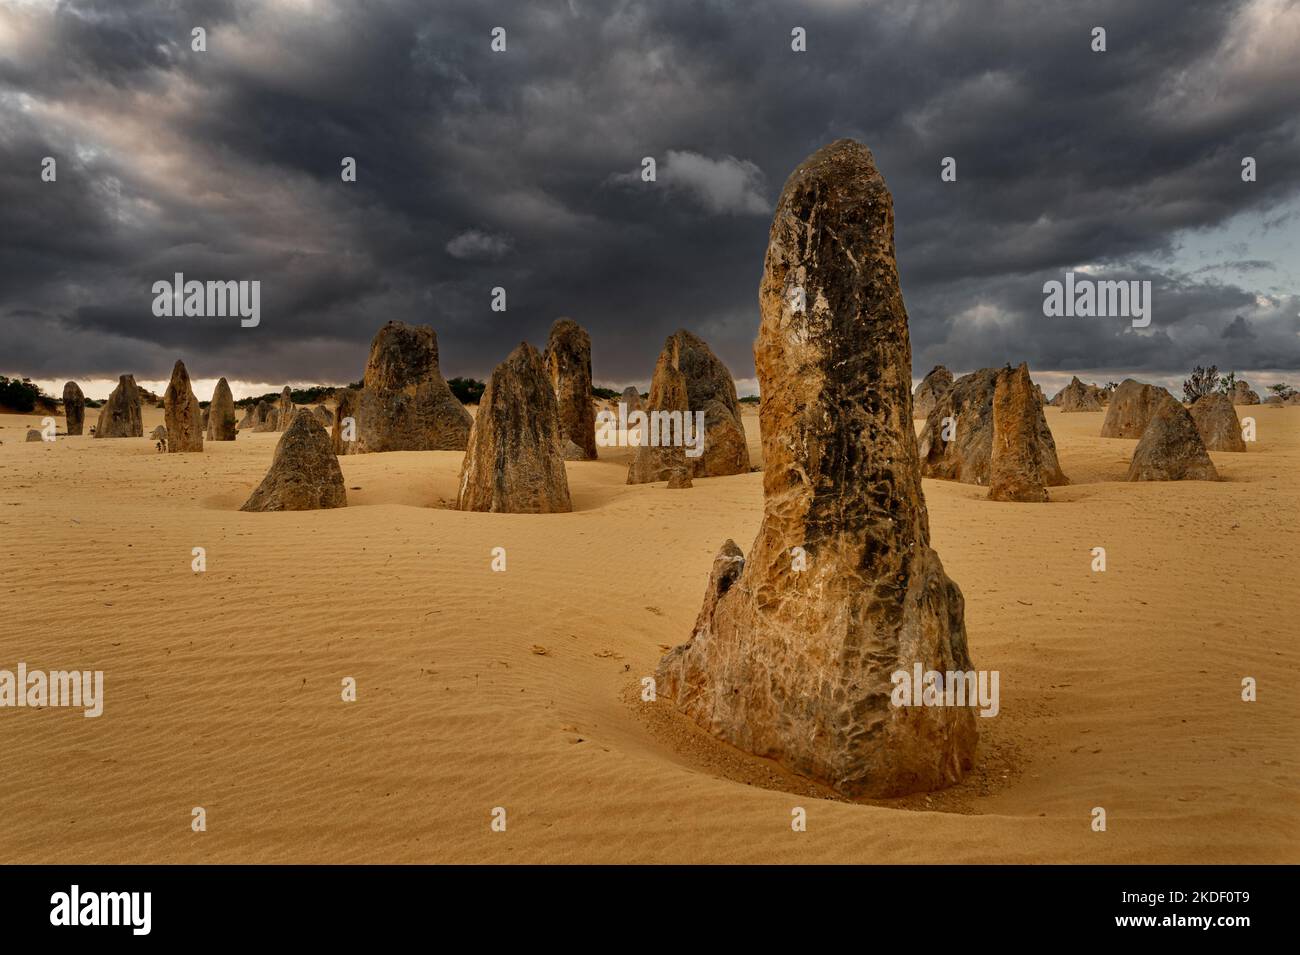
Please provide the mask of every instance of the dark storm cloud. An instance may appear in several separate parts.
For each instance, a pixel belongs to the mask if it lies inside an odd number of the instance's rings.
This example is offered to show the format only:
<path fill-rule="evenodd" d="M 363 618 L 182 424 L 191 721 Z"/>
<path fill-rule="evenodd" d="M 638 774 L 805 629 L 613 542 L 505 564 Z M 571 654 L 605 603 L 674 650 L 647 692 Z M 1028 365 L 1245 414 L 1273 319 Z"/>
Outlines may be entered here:
<path fill-rule="evenodd" d="M 197 375 L 259 380 L 356 380 L 373 330 L 390 318 L 429 323 L 438 329 L 445 373 L 485 375 L 521 338 L 541 342 L 553 318 L 569 314 L 591 330 L 597 381 L 646 380 L 664 336 L 681 325 L 702 333 L 741 378 L 751 376 L 759 277 L 770 214 L 785 176 L 814 148 L 844 135 L 869 143 L 895 195 L 898 255 L 918 372 L 941 362 L 960 369 L 1025 359 L 1037 370 L 1111 367 L 1171 372 L 1196 364 L 1300 369 L 1296 295 L 1270 253 L 1298 231 L 1293 206 L 1300 194 L 1300 13 L 1284 2 L 1117 2 L 1108 4 L 563 2 L 161 4 L 118 2 L 5 6 L 0 19 L 0 369 L 36 376 L 164 376 L 179 354 Z M 1121 320 L 1045 319 L 1041 286 L 1080 266 L 1094 276 L 1153 281 L 1154 324 L 1141 333 Z M 260 279 L 263 323 L 153 317 L 151 285 L 179 271 L 194 279 Z M 1245 217 L 1269 243 L 1228 250 L 1211 268 L 1184 260 L 1181 238 Z M 44 155 L 59 158 L 57 184 L 38 180 Z M 790 52 L 790 29 L 808 29 L 808 53 Z M 941 157 L 957 159 L 958 182 L 939 181 Z M 492 27 L 507 28 L 508 52 L 489 51 Z M 358 182 L 340 181 L 341 157 L 357 158 Z M 1258 158 L 1259 181 L 1241 182 L 1240 160 Z M 642 157 L 657 158 L 658 183 L 640 181 Z M 1090 52 L 1092 27 L 1106 27 L 1108 52 Z M 489 310 L 493 287 L 507 288 L 508 312 Z M 189 49 L 194 26 L 207 29 L 207 53 Z"/>

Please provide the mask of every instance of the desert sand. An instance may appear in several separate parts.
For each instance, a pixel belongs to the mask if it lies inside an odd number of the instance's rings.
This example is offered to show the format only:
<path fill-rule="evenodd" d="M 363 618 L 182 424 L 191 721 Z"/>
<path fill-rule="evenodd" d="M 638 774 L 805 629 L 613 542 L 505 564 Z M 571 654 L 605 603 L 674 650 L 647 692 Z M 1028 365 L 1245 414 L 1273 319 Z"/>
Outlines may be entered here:
<path fill-rule="evenodd" d="M 1123 483 L 1136 440 L 1097 438 L 1104 414 L 1046 412 L 1070 486 L 1050 488 L 1050 504 L 990 503 L 985 488 L 925 479 L 934 548 L 963 592 L 974 665 L 1001 672 L 1001 714 L 983 720 L 976 769 L 956 788 L 897 800 L 851 802 L 712 739 L 664 705 L 639 702 L 640 683 L 668 648 L 688 638 L 716 551 L 727 537 L 748 548 L 762 513 L 761 473 L 697 479 L 688 491 L 625 484 L 630 450 L 601 448 L 598 462 L 566 462 L 574 513 L 531 516 L 454 511 L 461 452 L 401 452 L 341 456 L 348 508 L 262 515 L 238 510 L 265 473 L 280 434 L 240 432 L 236 442 L 207 442 L 202 454 L 158 454 L 149 439 L 23 441 L 39 416 L 0 415 L 0 667 L 103 669 L 104 716 L 87 720 L 78 709 L 0 710 L 0 857 L 10 862 L 489 862 L 1174 863 L 1299 862 L 1298 689 L 1300 407 L 1251 407 L 1259 437 L 1246 454 L 1211 453 L 1222 482 Z M 751 461 L 761 463 L 757 413 L 744 409 Z M 1242 677 L 1258 679 L 1259 702 L 1241 702 Z M 340 701 L 342 678 L 357 679 L 358 702 Z M 1107 572 L 1089 570 L 1094 546 L 1107 548 Z M 192 547 L 206 548 L 207 572 L 191 571 Z M 1107 809 L 1107 832 L 1090 830 L 1094 806 Z M 191 832 L 191 809 L 206 809 L 207 832 Z M 791 831 L 794 806 L 807 809 L 807 832 Z M 492 572 L 492 548 L 506 547 L 507 571 Z M 505 806 L 507 831 L 491 831 L 491 811 Z M 145 408 L 145 434 L 162 421 L 162 410 Z"/>

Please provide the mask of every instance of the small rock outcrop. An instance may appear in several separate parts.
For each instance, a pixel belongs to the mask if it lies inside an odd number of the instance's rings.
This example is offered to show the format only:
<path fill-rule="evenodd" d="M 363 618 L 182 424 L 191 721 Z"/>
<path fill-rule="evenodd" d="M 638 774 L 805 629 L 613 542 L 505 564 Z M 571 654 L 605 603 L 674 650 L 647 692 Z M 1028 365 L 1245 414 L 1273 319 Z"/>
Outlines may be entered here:
<path fill-rule="evenodd" d="M 556 396 L 562 437 L 578 448 L 578 457 L 565 456 L 567 460 L 596 460 L 595 419 L 591 374 L 591 342 L 588 333 L 571 319 L 563 318 L 556 321 L 551 328 L 547 344 L 542 356 Z"/>
<path fill-rule="evenodd" d="M 1048 496 L 1044 482 L 1043 445 L 1040 439 L 1039 422 L 1042 412 L 1026 363 L 1013 370 L 1008 366 L 999 373 L 996 383 L 993 405 L 993 428 L 988 499 L 1002 501 L 1027 502 L 1047 502 Z"/>
<path fill-rule="evenodd" d="M 642 410 L 642 404 L 640 394 L 634 386 L 628 386 L 622 393 L 620 400 L 625 406 L 628 414 L 634 411 Z"/>
<path fill-rule="evenodd" d="M 65 421 L 65 431 L 67 435 L 82 435 L 84 431 L 85 417 L 85 401 L 83 393 L 77 384 L 69 380 L 65 385 L 63 392 L 63 401 Z"/>
<path fill-rule="evenodd" d="M 43 440 L 43 436 L 41 431 L 36 429 L 28 429 L 25 440 L 28 442 L 39 442 Z"/>
<path fill-rule="evenodd" d="M 913 418 L 926 418 L 933 409 L 940 398 L 950 390 L 954 381 L 954 376 L 945 366 L 939 365 L 933 368 L 918 385 L 913 395 Z"/>
<path fill-rule="evenodd" d="M 1112 394 L 1100 433 L 1100 437 L 1115 438 L 1141 438 L 1153 416 L 1163 405 L 1166 400 L 1174 400 L 1167 390 L 1158 386 L 1142 383 L 1130 378 L 1124 380 Z"/>
<path fill-rule="evenodd" d="M 1247 449 L 1241 430 L 1241 423 L 1234 409 L 1230 395 L 1217 393 L 1201 397 L 1190 408 L 1190 413 L 1207 451 L 1236 452 L 1244 453 Z"/>
<path fill-rule="evenodd" d="M 572 511 L 564 463 L 558 406 L 548 370 L 538 351 L 526 342 L 519 345 L 494 371 L 481 398 L 461 470 L 457 506 L 459 510 L 513 513 L 547 513 Z"/>
<path fill-rule="evenodd" d="M 627 476 L 626 484 L 642 484 L 668 480 L 676 469 L 690 470 L 685 447 L 680 439 L 685 418 L 689 411 L 686 379 L 675 363 L 672 348 L 667 346 L 659 357 L 652 380 L 650 392 L 644 410 L 649 420 L 640 430 L 639 443 L 634 449 Z"/>
<path fill-rule="evenodd" d="M 1209 457 L 1194 420 L 1188 410 L 1167 394 L 1153 414 L 1135 449 L 1127 477 L 1128 481 L 1218 480 L 1217 472 Z"/>
<path fill-rule="evenodd" d="M 355 441 L 337 441 L 342 454 L 408 450 L 466 450 L 473 419 L 451 391 L 439 370 L 439 355 L 436 334 L 432 328 L 390 321 L 379 330 L 372 342 L 361 389 L 356 392 L 356 400 L 351 416 L 355 418 Z"/>
<path fill-rule="evenodd" d="M 348 388 L 336 392 L 336 404 L 334 418 L 332 425 L 332 446 L 336 455 L 347 454 L 349 445 L 355 442 L 357 404 L 360 391 L 356 389 Z"/>
<path fill-rule="evenodd" d="M 209 441 L 235 441 L 237 431 L 236 414 L 233 396 L 226 379 L 223 377 L 218 380 L 209 404 L 206 436 Z"/>
<path fill-rule="evenodd" d="M 143 437 L 143 428 L 141 398 L 132 375 L 121 375 L 117 385 L 101 408 L 95 431 L 95 438 L 110 438 Z"/>
<path fill-rule="evenodd" d="M 272 405 L 264 400 L 259 400 L 256 418 L 257 422 L 252 430 L 257 433 L 274 432 L 280 431 L 279 424 L 280 409 L 278 404 Z"/>
<path fill-rule="evenodd" d="M 719 476 L 747 473 L 750 467 L 748 446 L 734 380 L 729 370 L 702 339 L 685 329 L 680 329 L 668 339 L 665 348 L 672 350 L 674 363 L 685 379 L 689 412 L 704 414 L 703 453 L 696 457 L 686 456 L 693 477 Z"/>
<path fill-rule="evenodd" d="M 149 439 L 156 442 L 166 442 L 168 437 L 168 432 L 166 426 L 162 425 L 157 425 L 150 434 Z"/>
<path fill-rule="evenodd" d="M 1103 410 L 1104 404 L 1102 389 L 1097 386 L 1084 383 L 1075 375 L 1069 384 L 1054 397 L 1051 404 L 1059 408 L 1062 413 L 1083 412 L 1097 412 Z"/>
<path fill-rule="evenodd" d="M 322 405 L 317 405 L 312 410 L 322 425 L 328 428 L 332 427 L 334 419 L 333 415 L 328 408 Z"/>
<path fill-rule="evenodd" d="M 913 706 L 893 697 L 899 673 L 973 671 L 966 644 L 963 597 L 932 549 L 911 417 L 911 358 L 906 315 L 895 267 L 892 200 L 868 149 L 841 139 L 808 158 L 788 179 L 775 212 L 760 289 L 761 326 L 754 356 L 763 399 L 764 515 L 748 558 L 728 540 L 715 560 L 691 639 L 667 653 L 657 669 L 658 692 L 713 735 L 853 795 L 892 796 L 952 785 L 972 766 L 977 742 L 976 717 L 969 705 Z M 795 569 L 794 547 L 807 565 Z M 796 310 L 800 289 L 808 306 Z"/>
<path fill-rule="evenodd" d="M 296 408 L 292 399 L 291 390 L 286 384 L 274 409 L 278 411 L 275 431 L 287 431 L 296 412 Z"/>
<path fill-rule="evenodd" d="M 164 395 L 164 422 L 168 433 L 168 453 L 202 452 L 204 439 L 201 409 L 197 399 L 193 392 L 188 372 L 182 360 L 175 363 L 169 383 Z"/>
<path fill-rule="evenodd" d="M 990 484 L 994 420 L 994 397 L 1000 373 L 998 369 L 986 368 L 958 378 L 930 412 L 918 440 L 922 474 L 927 477 L 985 486 Z M 1054 440 L 1041 405 L 1035 404 L 1032 409 L 1040 474 L 1038 482 L 1047 487 L 1069 484 L 1068 480 L 1061 470 Z"/>
<path fill-rule="evenodd" d="M 342 472 L 331 447 L 330 436 L 312 414 L 295 415 L 289 428 L 278 441 L 270 471 L 240 510 L 252 512 L 310 510 L 342 507 L 346 506 L 346 492 Z"/>
<path fill-rule="evenodd" d="M 1247 381 L 1243 380 L 1238 380 L 1234 382 L 1233 389 L 1230 396 L 1231 400 L 1234 405 L 1257 405 L 1261 403 L 1259 394 L 1252 389 Z"/>

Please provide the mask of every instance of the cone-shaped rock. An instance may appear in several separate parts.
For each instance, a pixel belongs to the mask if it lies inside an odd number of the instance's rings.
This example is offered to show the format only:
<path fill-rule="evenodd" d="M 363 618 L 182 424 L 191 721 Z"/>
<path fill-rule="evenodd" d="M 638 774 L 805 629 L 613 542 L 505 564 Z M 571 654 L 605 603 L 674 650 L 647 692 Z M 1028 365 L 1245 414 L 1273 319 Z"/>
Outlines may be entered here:
<path fill-rule="evenodd" d="M 1215 393 L 1201 397 L 1189 409 L 1207 451 L 1246 452 L 1247 448 L 1241 432 L 1241 424 L 1234 409 L 1232 398 L 1226 394 Z"/>
<path fill-rule="evenodd" d="M 931 412 L 939 399 L 951 389 L 954 379 L 952 373 L 945 367 L 940 365 L 933 368 L 916 388 L 913 397 L 913 418 L 925 418 Z"/>
<path fill-rule="evenodd" d="M 461 470 L 457 506 L 460 510 L 514 513 L 552 513 L 572 510 L 563 458 L 558 407 L 547 369 L 540 354 L 530 344 L 522 343 L 494 371 L 481 398 Z"/>
<path fill-rule="evenodd" d="M 333 415 L 324 405 L 317 405 L 312 410 L 320 422 L 328 429 L 332 427 L 334 419 Z"/>
<path fill-rule="evenodd" d="M 1053 399 L 1052 404 L 1060 408 L 1062 413 L 1075 412 L 1093 412 L 1103 410 L 1104 405 L 1101 396 L 1101 389 L 1094 385 L 1086 385 L 1075 375 L 1069 384 Z"/>
<path fill-rule="evenodd" d="M 85 400 L 82 391 L 75 382 L 70 381 L 65 384 L 63 392 L 63 400 L 65 420 L 65 431 L 67 435 L 82 435 L 84 431 L 85 413 Z"/>
<path fill-rule="evenodd" d="M 164 422 L 168 432 L 168 453 L 193 452 L 202 452 L 204 437 L 200 404 L 193 392 L 189 375 L 182 361 L 178 360 L 175 364 L 169 383 L 164 395 Z"/>
<path fill-rule="evenodd" d="M 226 379 L 222 377 L 217 382 L 207 410 L 207 419 L 206 436 L 208 440 L 219 441 L 235 441 L 237 429 L 235 408 L 232 394 Z"/>
<path fill-rule="evenodd" d="M 1209 457 L 1195 422 L 1187 409 L 1166 393 L 1164 399 L 1152 416 L 1135 449 L 1127 480 L 1138 481 L 1218 480 L 1217 472 Z"/>
<path fill-rule="evenodd" d="M 748 473 L 750 466 L 748 446 L 734 380 L 729 370 L 701 338 L 681 328 L 670 339 L 676 350 L 676 365 L 685 377 L 689 411 L 704 413 L 704 434 L 702 454 L 687 458 L 693 476 L 698 477 Z"/>
<path fill-rule="evenodd" d="M 95 438 L 143 437 L 143 428 L 141 398 L 132 375 L 122 375 L 108 399 L 101 407 L 95 431 Z"/>
<path fill-rule="evenodd" d="M 1155 413 L 1163 407 L 1165 400 L 1174 400 L 1167 390 L 1158 386 L 1141 383 L 1133 379 L 1125 379 L 1112 394 L 1100 433 L 1100 437 L 1117 438 L 1141 438 Z"/>
<path fill-rule="evenodd" d="M 381 328 L 373 340 L 364 375 L 363 387 L 357 392 L 356 405 L 351 416 L 355 418 L 355 441 L 340 441 L 340 453 L 362 453 L 407 450 L 462 450 L 466 448 L 473 419 L 454 395 L 440 373 L 437 339 L 433 328 L 390 321 Z"/>
<path fill-rule="evenodd" d="M 597 458 L 595 435 L 595 412 L 593 402 L 591 374 L 591 344 L 589 334 L 571 319 L 563 318 L 553 323 L 543 357 L 557 399 L 562 438 L 572 442 L 579 450 L 578 456 L 572 459 L 593 460 Z"/>
<path fill-rule="evenodd" d="M 989 498 L 993 500 L 1024 502 L 1046 502 L 1048 497 L 1043 481 L 1044 468 L 1042 462 L 1043 447 L 1037 422 L 1042 415 L 1041 406 L 1029 375 L 1027 365 L 1022 363 L 1017 369 L 1006 368 L 998 374 L 993 403 L 993 434 L 991 454 Z"/>
<path fill-rule="evenodd" d="M 658 690 L 711 733 L 850 794 L 893 795 L 951 785 L 972 765 L 977 737 L 974 712 L 967 706 L 894 706 L 894 672 L 969 671 L 962 596 L 931 548 L 910 410 L 910 342 L 894 259 L 892 199 L 868 149 L 841 139 L 808 158 L 786 182 L 772 225 L 760 293 L 761 327 L 755 350 L 765 466 L 763 522 L 747 559 L 729 540 L 716 560 L 691 640 L 667 654 L 658 668 Z M 793 548 L 802 547 L 807 568 L 795 570 Z M 800 289 L 807 307 L 794 311 Z"/>
<path fill-rule="evenodd" d="M 640 395 L 635 386 L 628 386 L 623 392 L 620 400 L 626 407 L 627 412 L 642 410 L 642 405 Z"/>
<path fill-rule="evenodd" d="M 330 437 L 318 420 L 311 414 L 298 414 L 279 440 L 270 469 L 261 483 L 240 510 L 247 511 L 290 511 L 346 507 L 346 492 L 341 469 L 331 447 Z"/>
<path fill-rule="evenodd" d="M 641 442 L 634 448 L 626 484 L 637 484 L 667 481 L 676 469 L 691 471 L 684 442 L 684 428 L 688 421 L 689 405 L 686 378 L 675 364 L 675 353 L 671 337 L 657 362 L 644 412 L 649 420 L 643 425 L 631 425 L 628 431 L 639 434 L 639 438 L 628 438 Z M 689 419 L 692 428 L 695 420 Z"/>
<path fill-rule="evenodd" d="M 280 414 L 280 408 L 278 402 L 274 405 L 264 400 L 259 400 L 256 416 L 256 423 L 253 429 L 256 432 L 274 432 L 279 431 L 278 422 Z"/>
<path fill-rule="evenodd" d="M 937 402 L 927 419 L 918 441 L 923 476 L 986 486 L 990 480 L 994 419 L 994 397 L 999 374 L 997 369 L 987 368 L 958 378 L 950 389 Z M 1040 470 L 1039 483 L 1045 486 L 1056 486 L 1070 483 L 1060 468 L 1054 441 L 1041 405 L 1034 404 L 1033 413 Z"/>

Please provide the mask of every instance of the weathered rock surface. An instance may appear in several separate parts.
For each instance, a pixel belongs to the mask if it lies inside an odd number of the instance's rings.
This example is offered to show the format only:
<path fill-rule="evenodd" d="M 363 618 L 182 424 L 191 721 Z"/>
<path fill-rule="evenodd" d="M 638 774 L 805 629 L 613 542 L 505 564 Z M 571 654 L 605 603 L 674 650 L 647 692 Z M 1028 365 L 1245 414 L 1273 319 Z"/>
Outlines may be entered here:
<path fill-rule="evenodd" d="M 593 403 L 591 372 L 591 342 L 588 333 L 572 320 L 563 318 L 553 323 L 543 357 L 557 400 L 562 438 L 572 443 L 580 450 L 581 456 L 569 460 L 595 460 L 597 456 L 595 436 L 595 411 Z"/>
<path fill-rule="evenodd" d="M 340 453 L 363 453 L 408 450 L 466 450 L 473 419 L 453 394 L 440 373 L 437 339 L 433 328 L 390 321 L 381 328 L 373 340 L 364 375 L 363 388 L 358 389 L 352 415 L 356 421 L 356 439 L 351 442 L 339 441 Z"/>
<path fill-rule="evenodd" d="M 95 431 L 95 438 L 143 437 L 143 428 L 141 398 L 132 375 L 121 375 L 117 385 L 101 408 Z"/>
<path fill-rule="evenodd" d="M 549 372 L 540 354 L 530 345 L 522 342 L 494 371 L 481 398 L 461 470 L 457 506 L 459 510 L 516 513 L 546 513 L 572 511 L 563 456 L 559 411 Z"/>
<path fill-rule="evenodd" d="M 237 431 L 236 414 L 233 396 L 226 379 L 222 377 L 218 381 L 209 404 L 207 417 L 206 436 L 208 440 L 219 441 L 228 441 L 235 440 Z"/>
<path fill-rule="evenodd" d="M 332 428 L 334 417 L 328 408 L 322 405 L 317 405 L 311 411 L 326 428 Z"/>
<path fill-rule="evenodd" d="M 676 468 L 669 474 L 667 485 L 667 489 L 684 489 L 691 488 L 693 484 L 689 471 L 684 468 Z"/>
<path fill-rule="evenodd" d="M 275 407 L 278 413 L 276 420 L 276 431 L 287 431 L 296 413 L 296 408 L 293 402 L 290 388 L 286 385 L 283 389 L 280 397 Z"/>
<path fill-rule="evenodd" d="M 634 449 L 628 472 L 626 484 L 641 484 L 668 480 L 673 471 L 680 469 L 691 470 L 683 444 L 679 439 L 682 430 L 669 424 L 656 424 L 656 415 L 663 416 L 663 421 L 674 421 L 679 425 L 684 424 L 684 416 L 688 413 L 688 395 L 685 377 L 675 364 L 673 350 L 669 344 L 661 353 L 656 364 L 649 395 L 644 410 L 650 420 L 641 430 L 640 444 Z"/>
<path fill-rule="evenodd" d="M 164 421 L 167 431 L 169 453 L 202 452 L 204 437 L 200 404 L 193 392 L 189 375 L 182 361 L 178 360 L 175 364 L 169 383 L 164 395 Z"/>
<path fill-rule="evenodd" d="M 993 405 L 999 370 L 986 368 L 958 378 L 953 385 L 938 401 L 928 416 L 918 441 L 923 476 L 985 486 L 989 485 L 992 454 L 994 418 Z M 1033 409 L 1040 471 L 1039 483 L 1047 487 L 1069 484 L 1059 465 L 1055 444 L 1042 407 L 1038 405 Z"/>
<path fill-rule="evenodd" d="M 920 664 L 925 670 L 970 671 L 962 596 L 931 547 L 911 418 L 910 343 L 894 258 L 892 200 L 867 148 L 841 139 L 808 158 L 787 181 L 774 216 L 760 292 L 761 327 L 754 355 L 763 398 L 764 517 L 748 558 L 729 540 L 718 555 L 691 640 L 666 654 L 657 671 L 658 690 L 713 735 L 854 795 L 890 796 L 951 785 L 972 765 L 977 739 L 974 711 L 967 706 L 893 706 L 893 674 Z M 793 570 L 793 547 L 806 552 L 806 570 Z M 807 309 L 793 311 L 794 289 L 804 289 Z"/>
<path fill-rule="evenodd" d="M 83 393 L 77 384 L 69 380 L 65 385 L 63 392 L 63 399 L 65 422 L 65 431 L 67 435 L 82 435 L 84 431 L 85 413 L 85 401 Z"/>
<path fill-rule="evenodd" d="M 1190 408 L 1190 413 L 1207 451 L 1246 452 L 1247 448 L 1241 432 L 1241 423 L 1234 409 L 1232 399 L 1229 395 L 1216 393 L 1199 398 Z"/>
<path fill-rule="evenodd" d="M 238 431 L 252 428 L 258 423 L 257 414 L 258 405 L 255 403 L 245 406 L 244 414 L 237 426 Z"/>
<path fill-rule="evenodd" d="M 626 406 L 626 410 L 629 415 L 632 411 L 642 410 L 642 404 L 640 394 L 634 386 L 628 386 L 623 392 L 620 400 Z"/>
<path fill-rule="evenodd" d="M 946 367 L 940 365 L 934 367 L 918 385 L 913 395 L 913 418 L 925 418 L 933 409 L 938 400 L 951 389 L 955 378 Z"/>
<path fill-rule="evenodd" d="M 1234 405 L 1257 405 L 1261 403 L 1259 394 L 1252 389 L 1247 381 L 1243 380 L 1235 381 L 1231 395 L 1231 400 Z"/>
<path fill-rule="evenodd" d="M 1125 379 L 1112 394 L 1100 433 L 1100 437 L 1119 438 L 1141 438 L 1152 417 L 1163 405 L 1166 400 L 1174 400 L 1167 390 L 1158 386 L 1141 383 L 1133 379 Z"/>
<path fill-rule="evenodd" d="M 332 446 L 336 455 L 349 454 L 348 447 L 355 439 L 356 416 L 359 393 L 357 389 L 348 388 L 336 392 L 336 405 L 332 430 Z"/>
<path fill-rule="evenodd" d="M 252 431 L 260 433 L 280 431 L 279 425 L 280 409 L 279 404 L 272 405 L 261 399 L 258 404 L 257 422 Z"/>
<path fill-rule="evenodd" d="M 996 383 L 993 405 L 993 431 L 990 467 L 990 500 L 1024 502 L 1047 502 L 1048 496 L 1043 480 L 1045 470 L 1042 459 L 1044 449 L 1040 437 L 1039 420 L 1042 416 L 1041 406 L 1029 375 L 1027 365 L 1023 363 L 1014 370 L 1008 366 L 999 373 Z"/>
<path fill-rule="evenodd" d="M 719 476 L 749 472 L 750 463 L 748 447 L 733 377 L 727 367 L 701 338 L 684 329 L 679 329 L 668 340 L 664 348 L 674 350 L 674 363 L 685 379 L 689 411 L 704 413 L 704 436 L 703 453 L 697 457 L 686 457 L 693 477 Z"/>
<path fill-rule="evenodd" d="M 1163 400 L 1153 414 L 1135 449 L 1127 478 L 1130 481 L 1218 480 L 1217 472 L 1209 457 L 1194 420 L 1188 410 L 1166 393 Z"/>
<path fill-rule="evenodd" d="M 241 511 L 290 511 L 346 507 L 346 491 L 341 470 L 331 447 L 330 437 L 318 420 L 311 414 L 296 415 L 288 430 L 279 439 L 270 469 L 261 483 L 242 507 Z"/>
<path fill-rule="evenodd" d="M 28 429 L 25 440 L 28 442 L 39 442 L 43 440 L 42 431 L 35 429 Z"/>
<path fill-rule="evenodd" d="M 1103 410 L 1104 405 L 1102 389 L 1097 386 L 1084 383 L 1075 375 L 1069 384 L 1058 393 L 1052 401 L 1052 405 L 1058 407 L 1062 413 L 1083 412 L 1095 412 Z"/>

